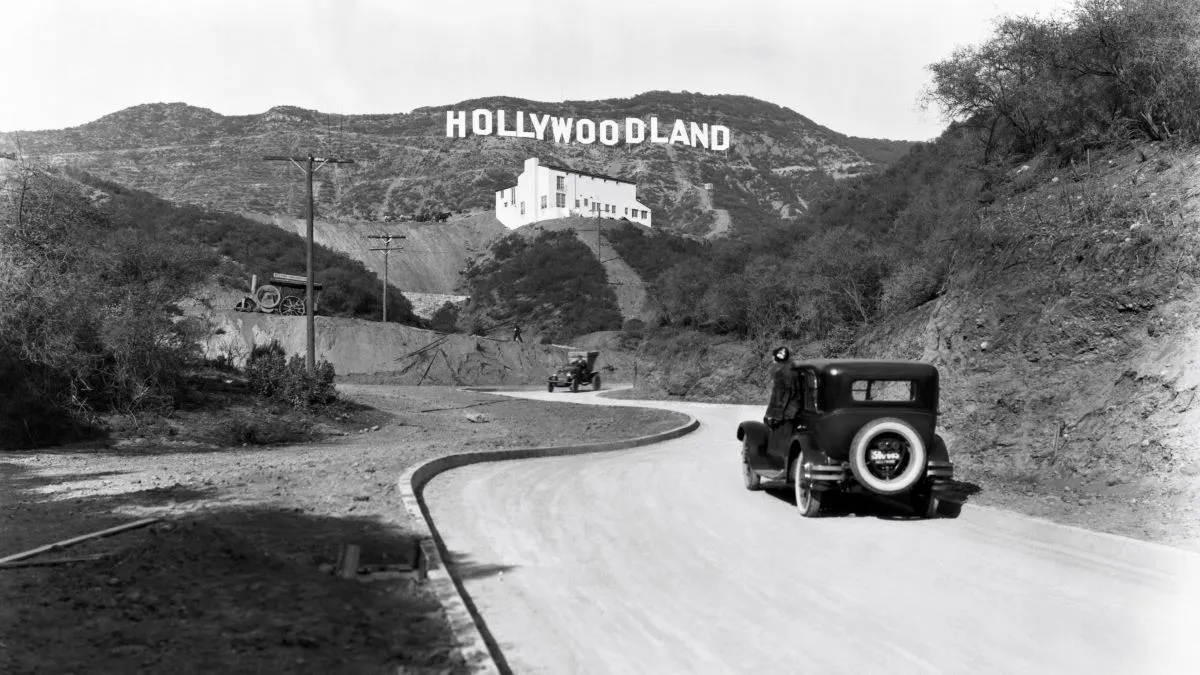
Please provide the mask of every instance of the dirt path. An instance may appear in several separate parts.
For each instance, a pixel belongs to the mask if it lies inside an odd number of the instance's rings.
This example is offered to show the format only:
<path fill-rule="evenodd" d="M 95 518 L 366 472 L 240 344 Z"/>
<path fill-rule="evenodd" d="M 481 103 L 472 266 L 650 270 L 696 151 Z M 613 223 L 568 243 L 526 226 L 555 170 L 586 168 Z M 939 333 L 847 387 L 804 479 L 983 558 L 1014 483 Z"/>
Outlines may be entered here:
<path fill-rule="evenodd" d="M 710 211 L 716 216 L 712 229 L 703 236 L 708 239 L 728 234 L 732 227 L 732 221 L 728 210 L 715 208 L 710 191 L 702 187 L 694 187 L 689 179 L 683 173 L 683 165 L 676 161 L 676 149 L 669 143 L 666 147 L 674 168 L 674 173 L 678 190 L 676 196 L 677 200 L 689 190 L 695 190 L 704 210 Z"/>
<path fill-rule="evenodd" d="M 802 520 L 787 499 L 742 489 L 734 430 L 737 420 L 761 416 L 761 407 L 654 402 L 641 404 L 688 412 L 701 420 L 701 430 L 681 439 L 626 453 L 474 465 L 438 476 L 426 489 L 426 499 L 450 551 L 488 567 L 464 576 L 466 588 L 515 673 L 730 673 L 763 672 L 839 672 L 947 673 L 1036 672 L 1075 673 L 1190 671 L 1190 637 L 1200 625 L 1200 556 L 1177 549 L 1037 521 L 1001 511 L 968 507 L 958 519 L 912 520 L 905 509 L 868 502 L 852 504 L 844 516 Z M 611 404 L 587 394 L 573 401 Z"/>
<path fill-rule="evenodd" d="M 0 556 L 149 516 L 166 517 L 165 524 L 90 543 L 45 557 L 112 552 L 110 558 L 67 566 L 0 570 L 0 672 L 377 673 L 403 666 L 406 673 L 466 672 L 453 661 L 454 643 L 439 606 L 422 587 L 404 579 L 367 584 L 338 579 L 321 570 L 335 562 L 339 544 L 360 544 L 363 565 L 410 564 L 415 541 L 396 489 L 398 474 L 416 462 L 465 449 L 510 448 L 633 437 L 678 426 L 680 416 L 552 404 L 539 405 L 450 388 L 338 385 L 344 394 L 391 414 L 391 419 L 372 419 L 368 431 L 302 445 L 202 450 L 168 442 L 30 452 L 0 452 Z"/>

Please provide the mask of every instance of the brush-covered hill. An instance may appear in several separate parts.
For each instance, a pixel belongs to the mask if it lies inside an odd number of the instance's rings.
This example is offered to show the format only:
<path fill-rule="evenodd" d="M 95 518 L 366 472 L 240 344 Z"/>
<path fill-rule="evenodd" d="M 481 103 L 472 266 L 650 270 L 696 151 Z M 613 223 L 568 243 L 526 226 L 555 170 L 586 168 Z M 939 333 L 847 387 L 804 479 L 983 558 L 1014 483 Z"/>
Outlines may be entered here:
<path fill-rule="evenodd" d="M 282 105 L 256 115 L 227 116 L 183 103 L 157 103 L 136 106 L 71 129 L 0 134 L 0 148 L 43 162 L 69 164 L 123 184 L 171 199 L 207 205 L 234 212 L 294 217 L 304 214 L 304 187 L 299 172 L 287 163 L 262 161 L 264 155 L 321 155 L 355 159 L 353 167 L 325 167 L 315 175 L 317 214 L 326 220 L 395 221 L 418 213 L 492 209 L 495 191 L 513 184 L 527 157 L 636 180 L 641 200 L 655 210 L 655 218 L 683 232 L 699 235 L 717 234 L 799 216 L 815 197 L 843 178 L 875 171 L 901 155 L 912 143 L 849 137 L 819 125 L 795 111 L 750 97 L 658 91 L 621 99 L 551 103 L 504 97 L 492 97 L 386 115 L 334 115 Z M 607 146 L 490 136 L 446 137 L 446 112 L 481 108 L 548 115 L 592 120 L 657 117 L 668 125 L 675 120 L 724 125 L 731 129 L 732 145 L 726 152 L 648 142 Z"/>
<path fill-rule="evenodd" d="M 979 499 L 1051 518 L 1200 549 L 1200 456 L 1193 441 L 1200 430 L 1198 333 L 1200 286 L 1200 107 L 1200 4 L 1167 0 L 1127 0 L 1115 3 L 1078 2 L 1066 20 L 1006 19 L 984 45 L 962 49 L 934 66 L 933 99 L 963 117 L 934 142 L 920 145 L 882 173 L 846 181 L 812 206 L 804 221 L 787 233 L 765 230 L 761 239 L 721 240 L 684 256 L 650 282 L 650 293 L 664 306 L 663 325 L 642 344 L 641 363 L 670 364 L 642 376 L 659 394 L 764 403 L 771 346 L 789 344 L 803 357 L 832 356 L 922 359 L 939 365 L 942 387 L 940 425 L 951 446 L 959 477 L 983 487 Z"/>

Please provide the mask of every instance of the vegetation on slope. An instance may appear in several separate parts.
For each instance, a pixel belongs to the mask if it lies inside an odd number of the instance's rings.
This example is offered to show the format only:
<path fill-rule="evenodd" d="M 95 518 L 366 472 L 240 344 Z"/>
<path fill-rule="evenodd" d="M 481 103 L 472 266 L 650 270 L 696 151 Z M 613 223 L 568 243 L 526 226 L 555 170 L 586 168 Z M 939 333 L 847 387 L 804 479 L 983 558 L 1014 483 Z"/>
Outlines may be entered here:
<path fill-rule="evenodd" d="M 173 305 L 204 279 L 217 261 L 216 255 L 199 244 L 176 240 L 169 231 L 128 227 L 91 206 L 73 183 L 43 172 L 20 168 L 8 177 L 0 207 L 0 344 L 0 447 L 49 442 L 81 432 L 104 411 L 131 412 L 169 406 L 179 391 L 183 371 L 195 358 L 196 325 L 179 317 Z"/>
<path fill-rule="evenodd" d="M 604 269 L 592 253 L 571 230 L 541 232 L 531 240 L 515 232 L 496 242 L 491 249 L 491 257 L 480 263 L 469 265 L 465 275 L 471 299 L 459 319 L 460 325 L 475 334 L 485 333 L 499 326 L 521 325 L 525 336 L 541 335 L 543 341 L 550 342 L 589 332 L 618 329 L 622 323 L 615 293 L 608 285 Z"/>
<path fill-rule="evenodd" d="M 1079 1 L 1069 19 L 1009 19 L 998 25 L 996 35 L 981 47 L 965 49 L 931 68 L 935 80 L 929 96 L 960 120 L 935 142 L 918 145 L 884 172 L 848 180 L 818 202 L 790 232 L 775 225 L 753 235 L 713 242 L 712 249 L 675 263 L 655 279 L 655 295 L 662 305 L 661 324 L 739 338 L 786 339 L 801 342 L 827 341 L 834 352 L 862 328 L 918 306 L 940 294 L 953 270 L 990 258 L 996 248 L 1028 235 L 1029 220 L 997 226 L 1001 196 L 1032 187 L 1039 172 L 1011 176 L 1017 164 L 1045 152 L 1051 165 L 1081 166 L 1091 151 L 1108 144 L 1171 139 L 1182 142 L 1200 140 L 1200 5 L 1174 0 Z M 1101 228 L 1100 203 L 1117 208 L 1122 192 L 1091 194 L 1090 210 L 1068 213 Z"/>
<path fill-rule="evenodd" d="M 275 272 L 304 276 L 306 268 L 306 250 L 303 238 L 275 227 L 232 214 L 215 211 L 198 206 L 173 204 L 146 192 L 130 189 L 79 171 L 71 171 L 71 175 L 85 184 L 104 191 L 110 197 L 99 209 L 118 227 L 167 237 L 171 240 L 213 249 L 229 261 L 220 268 L 219 280 L 230 287 L 248 289 L 250 274 L 257 274 L 261 285 Z M 382 313 L 381 283 L 361 262 L 315 243 L 314 248 L 314 280 L 324 285 L 317 302 L 317 313 L 321 315 L 379 320 Z M 393 286 L 388 293 L 388 320 L 411 325 L 422 325 L 407 298 Z"/>

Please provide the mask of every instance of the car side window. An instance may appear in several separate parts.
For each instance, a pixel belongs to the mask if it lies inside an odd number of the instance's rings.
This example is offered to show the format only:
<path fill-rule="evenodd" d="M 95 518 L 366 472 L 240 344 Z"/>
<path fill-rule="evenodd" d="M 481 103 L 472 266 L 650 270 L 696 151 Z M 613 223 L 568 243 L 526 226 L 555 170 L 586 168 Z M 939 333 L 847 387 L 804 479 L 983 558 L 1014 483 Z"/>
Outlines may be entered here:
<path fill-rule="evenodd" d="M 803 399 L 803 407 L 805 411 L 814 413 L 819 412 L 818 398 L 819 382 L 816 374 L 812 371 L 807 371 L 804 376 Z"/>
<path fill-rule="evenodd" d="M 851 390 L 853 400 L 860 401 L 906 402 L 915 400 L 913 381 L 885 380 L 857 380 L 852 383 Z"/>

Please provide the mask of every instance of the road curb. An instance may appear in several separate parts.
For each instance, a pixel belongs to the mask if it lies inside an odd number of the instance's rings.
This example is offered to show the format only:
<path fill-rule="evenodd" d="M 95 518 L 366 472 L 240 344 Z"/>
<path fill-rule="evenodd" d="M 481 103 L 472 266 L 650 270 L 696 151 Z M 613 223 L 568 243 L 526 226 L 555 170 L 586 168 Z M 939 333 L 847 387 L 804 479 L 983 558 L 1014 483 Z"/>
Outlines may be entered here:
<path fill-rule="evenodd" d="M 1068 544 L 1083 555 L 1104 559 L 1110 562 L 1145 574 L 1158 573 L 1153 556 L 1167 557 L 1176 569 L 1196 569 L 1200 577 L 1200 553 L 1175 546 L 1087 528 L 1077 525 L 1056 522 L 1051 520 L 997 507 L 966 503 L 962 513 L 970 513 L 973 521 L 997 536 L 1004 536 L 1026 541 L 1030 532 L 1040 533 L 1040 538 Z M 1100 551 L 1103 541 L 1114 545 Z M 1199 577 L 1192 582 L 1200 582 Z"/>
<path fill-rule="evenodd" d="M 699 427 L 699 420 L 689 415 L 686 423 L 667 431 L 626 440 L 590 444 L 459 453 L 429 460 L 402 473 L 398 482 L 398 488 L 405 510 L 414 520 L 419 534 L 421 551 L 427 564 L 429 584 L 445 611 L 459 648 L 459 654 L 475 673 L 497 674 L 510 672 L 503 656 L 465 590 L 462 581 L 446 567 L 443 561 L 446 547 L 422 497 L 423 487 L 436 475 L 451 469 L 478 463 L 545 457 L 579 455 L 628 449 L 652 444 L 684 436 Z"/>

